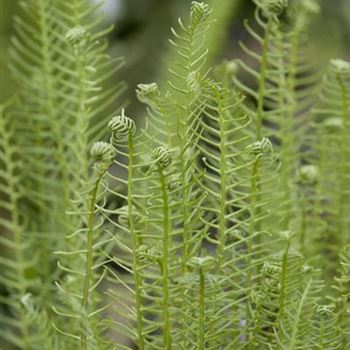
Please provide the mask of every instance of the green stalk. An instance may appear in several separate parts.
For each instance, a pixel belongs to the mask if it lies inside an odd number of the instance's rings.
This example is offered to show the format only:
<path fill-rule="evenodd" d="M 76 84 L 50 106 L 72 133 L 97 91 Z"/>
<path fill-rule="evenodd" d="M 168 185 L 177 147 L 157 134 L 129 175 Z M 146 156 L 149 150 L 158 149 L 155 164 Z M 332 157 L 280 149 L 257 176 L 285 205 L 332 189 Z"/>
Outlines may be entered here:
<path fill-rule="evenodd" d="M 247 242 L 248 248 L 248 256 L 247 263 L 248 267 L 247 272 L 247 282 L 249 291 L 253 289 L 253 274 L 252 263 L 253 261 L 252 256 L 254 248 L 252 235 L 254 235 L 256 228 L 254 219 L 258 212 L 257 206 L 259 202 L 258 187 L 259 170 L 260 156 L 257 156 L 253 164 L 252 172 L 251 177 L 251 197 L 252 213 L 251 218 L 248 229 L 249 238 Z M 249 303 L 246 303 L 246 314 L 247 322 L 253 321 L 253 317 Z M 250 340 L 247 345 L 246 349 L 251 349 L 252 343 L 252 337 L 256 337 L 250 333 Z"/>
<path fill-rule="evenodd" d="M 320 334 L 318 344 L 318 348 L 320 349 L 324 349 L 324 345 L 325 331 L 325 324 L 323 316 L 321 320 L 320 330 Z"/>
<path fill-rule="evenodd" d="M 220 138 L 220 206 L 219 229 L 218 233 L 219 237 L 218 258 L 218 268 L 220 269 L 221 264 L 224 259 L 225 245 L 226 220 L 225 216 L 226 212 L 226 198 L 227 176 L 227 166 L 226 162 L 227 152 L 226 146 L 227 142 L 226 137 L 226 128 L 224 114 L 219 105 L 219 116 Z M 220 100 L 220 97 L 217 98 Z"/>
<path fill-rule="evenodd" d="M 350 146 L 349 137 L 350 137 L 347 131 L 347 126 L 349 122 L 349 117 L 350 105 L 347 98 L 347 93 L 345 85 L 342 79 L 338 73 L 337 78 L 341 93 L 341 101 L 342 107 L 341 111 L 342 123 L 341 144 L 340 146 L 341 162 L 339 176 L 340 181 L 339 188 L 339 208 L 338 212 L 339 232 L 341 238 L 340 242 L 341 246 L 345 245 L 349 242 L 348 233 L 348 229 L 346 226 L 346 215 L 349 215 L 346 211 L 347 194 L 347 185 L 346 174 L 348 174 L 349 170 L 346 163 L 350 163 L 348 157 L 349 151 L 348 147 Z"/>
<path fill-rule="evenodd" d="M 20 267 L 20 271 L 17 271 L 18 293 L 16 300 L 19 304 L 22 297 L 26 294 L 26 283 L 25 270 L 23 267 L 26 265 L 22 247 L 23 243 L 22 240 L 23 232 L 20 222 L 20 214 L 18 208 L 18 203 L 19 197 L 16 190 L 16 167 L 13 163 L 13 155 L 10 136 L 8 132 L 2 133 L 1 129 L 1 135 L 4 141 L 6 147 L 2 155 L 4 156 L 8 174 L 7 181 L 8 190 L 10 207 L 9 207 L 12 217 L 13 229 L 11 233 L 14 242 L 15 248 L 14 256 L 17 263 Z M 19 310 L 20 334 L 21 334 L 23 350 L 30 350 L 30 341 L 28 325 L 25 319 L 23 308 L 19 305 Z"/>
<path fill-rule="evenodd" d="M 292 164 L 292 155 L 291 155 L 293 143 L 292 139 L 293 131 L 293 106 L 289 98 L 289 89 L 292 87 L 287 85 L 293 83 L 293 78 L 288 82 L 285 74 L 284 69 L 280 69 L 278 74 L 279 80 L 278 84 L 280 91 L 278 95 L 278 108 L 282 110 L 281 114 L 279 116 L 282 122 L 279 126 L 281 133 L 280 141 L 282 142 L 281 149 L 281 177 L 283 197 L 281 205 L 282 210 L 280 215 L 283 215 L 283 225 L 282 229 L 287 230 L 292 217 L 291 196 L 290 180 Z M 283 38 L 281 32 L 276 37 L 275 43 L 281 53 L 283 51 Z M 279 67 L 284 67 L 285 65 L 283 56 L 279 60 Z M 289 67 L 287 68 L 291 69 L 293 68 Z"/>
<path fill-rule="evenodd" d="M 280 320 L 282 319 L 284 315 L 284 311 L 286 294 L 287 271 L 288 267 L 288 254 L 290 246 L 290 241 L 288 238 L 286 249 L 283 255 L 281 269 L 280 282 L 281 288 L 280 286 L 279 306 L 279 315 L 278 319 Z"/>
<path fill-rule="evenodd" d="M 262 48 L 261 58 L 260 65 L 260 71 L 258 85 L 257 113 L 256 118 L 256 141 L 260 140 L 262 137 L 262 128 L 264 108 L 264 104 L 265 86 L 267 70 L 268 56 L 270 39 L 270 35 L 272 24 L 272 19 L 268 19 L 267 25 L 263 43 Z"/>
<path fill-rule="evenodd" d="M 307 301 L 307 297 L 311 287 L 312 283 L 312 279 L 310 279 L 300 299 L 299 303 L 298 308 L 296 311 L 296 313 L 292 327 L 292 330 L 289 343 L 288 350 L 294 350 L 296 347 L 298 332 L 300 325 L 302 317 L 304 307 Z M 325 349 L 322 346 L 321 349 Z M 279 318 L 280 320 L 283 318 Z"/>
<path fill-rule="evenodd" d="M 61 187 L 64 193 L 63 196 L 65 204 L 69 202 L 68 193 L 69 183 L 66 175 L 67 171 L 63 138 L 60 132 L 61 127 L 57 121 L 56 115 L 55 96 L 52 79 L 53 71 L 51 52 L 51 40 L 49 30 L 48 5 L 46 1 L 42 0 L 38 2 L 39 20 L 42 49 L 42 66 L 43 76 L 45 80 L 46 99 L 46 103 L 43 109 L 42 113 L 47 113 L 50 121 L 50 126 L 57 148 L 54 152 L 54 156 L 56 161 L 59 165 L 62 178 L 62 183 Z M 44 262 L 41 272 L 47 282 L 48 283 L 44 283 L 42 290 L 42 298 L 45 302 L 46 309 L 48 317 L 51 318 L 51 305 L 54 297 L 51 292 L 51 283 L 55 278 L 56 271 L 52 271 L 50 262 L 52 258 L 52 247 L 53 243 L 50 238 L 42 239 L 41 248 L 41 255 Z M 39 181 L 38 186 L 37 193 L 45 193 L 49 190 Z M 61 212 L 59 218 L 65 222 L 65 213 Z M 47 222 L 46 218 L 39 218 L 39 221 L 43 220 L 47 226 Z M 51 202 L 50 204 L 54 210 L 55 203 Z"/>
<path fill-rule="evenodd" d="M 202 268 L 200 268 L 199 271 L 200 283 L 199 304 L 199 321 L 198 340 L 198 350 L 204 350 L 205 340 L 205 275 Z"/>
<path fill-rule="evenodd" d="M 142 279 L 138 270 L 137 251 L 140 242 L 139 241 L 135 227 L 133 212 L 132 198 L 133 188 L 133 173 L 134 155 L 134 151 L 133 138 L 132 133 L 129 133 L 128 140 L 129 157 L 128 164 L 128 210 L 129 228 L 132 240 L 133 262 L 133 272 L 135 287 L 135 295 L 137 322 L 138 346 L 139 350 L 145 350 L 145 345 L 143 333 L 143 325 L 142 302 L 141 290 L 142 288 Z"/>
<path fill-rule="evenodd" d="M 292 194 L 291 194 L 292 177 L 293 171 L 299 164 L 299 149 L 296 148 L 296 135 L 300 134 L 295 131 L 295 123 L 294 118 L 296 111 L 297 104 L 296 89 L 296 80 L 298 60 L 298 51 L 300 36 L 300 29 L 296 29 L 292 34 L 290 51 L 288 52 L 289 62 L 287 69 L 288 75 L 286 79 L 283 73 L 281 73 L 281 89 L 287 93 L 281 95 L 280 102 L 280 108 L 286 107 L 281 130 L 282 132 L 282 173 L 284 186 L 285 204 L 287 206 L 284 223 L 284 229 L 288 229 L 292 215 L 293 208 L 291 202 Z M 282 45 L 281 39 L 277 42 L 281 47 Z M 300 237 L 300 240 L 304 240 L 304 237 Z M 304 231 L 300 231 L 302 236 Z"/>
<path fill-rule="evenodd" d="M 47 97 L 45 101 L 45 108 L 49 116 L 50 125 L 56 146 L 54 152 L 57 164 L 59 164 L 59 171 L 62 178 L 62 184 L 64 204 L 64 208 L 67 208 L 70 202 L 70 192 L 71 184 L 67 175 L 70 173 L 67 171 L 68 167 L 66 160 L 66 150 L 64 144 L 64 138 L 62 134 L 62 125 L 60 125 L 57 115 L 57 106 L 55 106 L 55 90 L 53 85 L 52 76 L 54 70 L 52 64 L 53 63 L 51 55 L 51 43 L 52 39 L 49 34 L 48 27 L 48 14 L 47 5 L 40 1 L 39 6 L 41 33 L 43 68 L 45 80 L 45 90 L 47 94 Z M 63 212 L 63 218 L 66 219 L 66 214 Z M 45 188 L 44 190 L 40 192 L 45 192 Z M 68 227 L 64 228 L 68 230 Z"/>
<path fill-rule="evenodd" d="M 260 177 L 259 170 L 261 155 L 258 155 L 255 160 L 253 164 L 251 178 L 251 194 L 252 214 L 251 216 L 253 219 L 259 216 L 260 209 L 259 204 L 260 200 L 259 191 L 259 181 Z M 257 233 L 260 229 L 260 223 L 250 219 L 249 227 L 249 234 L 250 238 L 256 231 Z M 250 248 L 249 253 L 253 253 L 252 240 L 250 239 L 248 244 Z"/>
<path fill-rule="evenodd" d="M 162 196 L 163 202 L 163 234 L 162 241 L 163 245 L 162 250 L 162 259 L 161 263 L 162 267 L 163 293 L 163 333 L 164 345 L 165 349 L 169 350 L 172 348 L 171 339 L 170 319 L 169 310 L 169 291 L 168 278 L 169 280 L 168 271 L 168 250 L 170 229 L 169 206 L 169 201 L 167 189 L 165 176 L 163 172 L 162 168 L 159 168 L 160 179 Z"/>
<path fill-rule="evenodd" d="M 299 242 L 300 246 L 300 250 L 303 256 L 306 256 L 305 244 L 307 225 L 307 200 L 305 197 L 304 193 L 302 191 L 301 198 L 301 204 L 300 202 L 301 208 L 301 220 L 300 235 L 299 239 L 301 240 Z"/>
<path fill-rule="evenodd" d="M 83 289 L 82 308 L 83 311 L 88 311 L 90 293 L 89 292 L 90 284 L 93 277 L 92 269 L 93 261 L 93 250 L 94 236 L 93 238 L 94 230 L 94 211 L 96 203 L 97 195 L 101 179 L 102 179 L 103 173 L 98 175 L 91 193 L 91 199 L 89 207 L 88 225 L 87 238 L 86 253 L 85 274 Z M 82 350 L 87 350 L 87 340 L 85 322 L 83 319 L 84 313 L 81 317 L 81 332 L 80 339 L 81 343 L 80 348 Z"/>
<path fill-rule="evenodd" d="M 185 274 L 187 270 L 187 260 L 189 256 L 189 242 L 188 244 L 189 236 L 188 218 L 189 216 L 189 208 L 188 204 L 189 200 L 188 195 L 189 191 L 188 186 L 186 180 L 186 165 L 184 157 L 183 146 L 183 140 L 181 137 L 180 148 L 181 155 L 180 164 L 181 177 L 182 191 L 182 210 L 183 230 L 183 234 L 182 232 L 183 237 L 182 258 L 182 273 Z"/>
<path fill-rule="evenodd" d="M 86 73 L 86 53 L 81 52 L 81 48 L 74 48 L 74 52 L 76 60 L 77 84 L 77 94 L 79 98 L 79 104 L 77 108 L 76 114 L 77 118 L 77 130 L 79 131 L 77 137 L 77 142 L 79 149 L 79 154 L 84 155 L 78 158 L 78 166 L 77 171 L 79 171 L 80 176 L 83 181 L 87 181 L 89 163 L 88 162 L 88 157 L 86 157 L 86 152 L 88 148 L 88 139 L 86 130 L 88 130 L 89 122 L 89 116 L 90 114 L 86 106 L 87 96 L 86 88 L 83 83 L 85 80 L 89 80 Z M 82 25 L 81 20 L 81 10 L 79 1 L 75 0 L 73 6 L 74 26 L 78 26 Z"/>

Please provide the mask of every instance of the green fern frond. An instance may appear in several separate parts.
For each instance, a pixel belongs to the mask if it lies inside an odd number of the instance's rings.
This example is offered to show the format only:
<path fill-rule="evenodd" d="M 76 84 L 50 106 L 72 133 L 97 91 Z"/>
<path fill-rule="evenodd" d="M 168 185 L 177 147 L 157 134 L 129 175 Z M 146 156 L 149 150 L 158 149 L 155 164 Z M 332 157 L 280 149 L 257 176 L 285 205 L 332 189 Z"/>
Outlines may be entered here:
<path fill-rule="evenodd" d="M 88 150 L 92 142 L 104 132 L 105 119 L 100 122 L 101 114 L 108 118 L 115 113 L 113 106 L 114 100 L 120 95 L 124 88 L 123 84 L 118 84 L 107 90 L 103 90 L 103 86 L 112 74 L 121 67 L 121 59 L 111 60 L 106 53 L 106 42 L 104 37 L 110 30 L 100 29 L 101 17 L 96 15 L 97 7 L 84 1 L 46 0 L 32 0 L 21 3 L 22 12 L 21 17 L 15 17 L 16 34 L 12 41 L 11 55 L 12 59 L 11 68 L 14 78 L 20 86 L 17 101 L 11 109 L 11 113 L 16 121 L 16 131 L 18 154 L 22 174 L 19 185 L 24 192 L 28 204 L 22 207 L 20 211 L 25 233 L 30 231 L 33 237 L 33 248 L 40 246 L 38 259 L 35 272 L 43 281 L 43 287 L 32 291 L 34 301 L 42 294 L 43 309 L 37 312 L 50 315 L 50 321 L 58 327 L 60 322 L 51 308 L 60 310 L 62 302 L 56 294 L 53 282 L 58 279 L 65 279 L 70 271 L 77 271 L 78 260 L 73 264 L 72 251 L 81 253 L 81 238 L 76 236 L 67 242 L 64 237 L 76 230 L 82 234 L 88 221 L 83 215 L 67 215 L 67 211 L 74 212 L 86 210 L 90 199 L 82 194 L 90 176 Z M 67 264 L 59 262 L 63 269 L 55 269 L 58 254 L 53 254 L 54 249 L 64 254 Z M 71 280 L 67 282 L 72 294 L 78 289 Z M 72 301 L 73 309 L 80 312 Z M 72 204 L 71 197 L 76 199 Z"/>
<path fill-rule="evenodd" d="M 23 299 L 32 292 L 40 293 L 40 289 L 45 289 L 39 277 L 39 272 L 37 268 L 39 259 L 38 253 L 32 253 L 36 245 L 28 230 L 27 218 L 22 213 L 25 209 L 23 189 L 21 185 L 21 178 L 20 169 L 22 164 L 21 151 L 16 138 L 16 124 L 10 111 L 11 106 L 1 106 L 1 117 L 2 121 L 0 130 L 1 138 L 0 144 L 1 182 L 1 249 L 2 253 L 1 260 L 1 285 L 6 294 L 1 296 L 1 305 L 3 317 L 1 318 L 5 341 L 22 349 L 34 349 L 43 341 L 43 337 L 37 327 L 31 323 L 24 306 Z M 41 306 L 41 300 L 34 300 Z"/>
<path fill-rule="evenodd" d="M 24 169 L 26 182 L 22 185 L 32 192 L 31 201 L 43 211 L 54 206 L 57 222 L 51 223 L 56 231 L 68 233 L 77 223 L 69 223 L 64 211 L 71 209 L 70 199 L 74 196 L 74 189 L 87 179 L 89 166 L 87 154 L 89 147 L 96 136 L 101 137 L 101 125 L 105 125 L 106 119 L 96 123 L 96 119 L 103 115 L 108 118 L 116 112 L 110 109 L 113 101 L 123 89 L 119 84 L 109 91 L 101 90 L 107 78 L 120 67 L 119 59 L 112 60 L 105 54 L 106 44 L 103 38 L 108 31 L 97 29 L 102 19 L 94 14 L 95 7 L 80 1 L 53 1 L 41 0 L 22 3 L 23 17 L 16 17 L 16 35 L 13 39 L 11 67 L 15 78 L 21 86 L 19 94 L 19 106 L 24 101 L 28 101 L 24 109 L 16 107 L 16 117 L 21 121 L 18 132 L 22 133 L 21 144 L 24 159 L 28 160 Z M 59 201 L 56 193 L 62 193 Z M 26 20 L 33 15 L 34 21 Z M 113 64 L 112 73 L 108 70 Z M 46 191 L 39 190 L 46 187 Z"/>
<path fill-rule="evenodd" d="M 336 312 L 337 322 L 336 326 L 341 337 L 340 343 L 344 346 L 349 342 L 350 335 L 349 308 L 349 296 L 350 274 L 350 246 L 346 245 L 339 255 L 340 261 L 339 275 L 335 278 L 336 282 L 336 286 L 333 286 L 336 291 L 336 296 L 331 298 L 333 303 L 336 307 Z"/>
<path fill-rule="evenodd" d="M 312 346 L 316 349 L 340 349 L 341 347 L 340 335 L 337 328 L 337 320 L 334 303 L 327 305 L 316 305 L 315 310 L 315 314 L 314 333 L 315 333 Z"/>
<path fill-rule="evenodd" d="M 258 293 L 253 295 L 256 304 L 254 326 L 251 338 L 253 348 L 261 346 L 275 346 L 284 349 L 297 349 L 301 348 L 310 341 L 309 337 L 310 325 L 313 314 L 313 305 L 317 300 L 317 296 L 322 288 L 317 276 L 310 268 L 303 264 L 303 258 L 289 246 L 291 237 L 289 236 L 286 243 L 286 248 L 282 255 L 277 255 L 270 261 L 266 261 L 262 268 L 263 279 Z"/>
<path fill-rule="evenodd" d="M 89 204 L 85 213 L 86 228 L 79 229 L 67 239 L 74 239 L 78 235 L 86 234 L 79 239 L 80 245 L 72 244 L 75 250 L 71 251 L 58 251 L 54 253 L 65 262 L 59 261 L 58 266 L 66 274 L 66 278 L 57 284 L 60 291 L 65 297 L 61 305 L 53 309 L 59 318 L 63 317 L 67 319 L 66 323 L 59 322 L 54 324 L 54 328 L 61 334 L 72 340 L 71 346 L 76 346 L 80 342 L 80 349 L 88 349 L 88 342 L 90 347 L 98 349 L 106 348 L 108 342 L 104 342 L 99 333 L 105 328 L 93 317 L 103 310 L 105 306 L 99 306 L 100 301 L 96 291 L 104 280 L 106 272 L 104 265 L 106 257 L 105 249 L 110 239 L 109 235 L 102 232 L 101 228 L 103 221 L 97 221 L 96 216 L 102 209 L 105 192 L 100 190 L 103 185 L 103 177 L 113 162 L 115 155 L 115 149 L 111 144 L 104 142 L 95 142 L 91 148 L 90 154 L 94 161 L 94 174 L 83 197 Z M 100 267 L 103 272 L 99 274 Z"/>
<path fill-rule="evenodd" d="M 317 180 L 315 187 L 316 210 L 313 215 L 313 221 L 316 225 L 313 245 L 316 250 L 315 254 L 322 254 L 326 253 L 333 257 L 334 264 L 324 266 L 325 278 L 332 278 L 337 269 L 337 255 L 340 249 L 349 243 L 350 222 L 349 217 L 346 213 L 350 210 L 349 206 L 350 190 L 349 183 L 350 157 L 349 153 L 350 141 L 349 134 L 350 130 L 349 115 L 350 97 L 349 72 L 349 63 L 341 60 L 332 60 L 328 74 L 324 78 L 323 87 L 317 104 L 314 110 L 314 133 L 310 140 L 313 144 L 312 154 L 309 161 L 317 168 Z"/>
<path fill-rule="evenodd" d="M 248 32 L 260 48 L 260 52 L 252 51 L 243 43 L 239 44 L 249 60 L 237 60 L 242 71 L 254 81 L 254 87 L 249 85 L 240 78 L 234 78 L 235 83 L 248 97 L 246 105 L 247 114 L 252 116 L 257 141 L 266 136 L 274 141 L 280 152 L 281 165 L 279 178 L 280 188 L 274 192 L 279 192 L 274 201 L 282 204 L 270 209 L 276 213 L 274 220 L 280 220 L 282 229 L 289 229 L 296 226 L 296 211 L 295 184 L 293 180 L 293 175 L 300 164 L 299 153 L 303 146 L 303 137 L 307 131 L 306 127 L 308 119 L 307 112 L 314 102 L 314 92 L 317 87 L 318 79 L 311 68 L 304 64 L 307 60 L 300 54 L 301 48 L 305 42 L 305 34 L 310 12 L 305 10 L 295 11 L 290 28 L 286 29 L 280 16 L 283 10 L 291 12 L 285 1 L 259 1 L 255 13 L 255 19 L 259 29 L 254 29 L 245 21 L 245 26 Z M 305 4 L 301 0 L 299 7 L 303 8 Z"/>

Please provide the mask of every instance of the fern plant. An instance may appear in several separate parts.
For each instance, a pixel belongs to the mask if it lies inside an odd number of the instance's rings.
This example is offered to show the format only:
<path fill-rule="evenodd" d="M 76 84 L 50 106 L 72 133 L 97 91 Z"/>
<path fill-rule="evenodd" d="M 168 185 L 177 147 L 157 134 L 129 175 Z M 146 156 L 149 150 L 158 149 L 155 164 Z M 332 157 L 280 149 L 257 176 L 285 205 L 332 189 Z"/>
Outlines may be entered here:
<path fill-rule="evenodd" d="M 135 93 L 147 110 L 146 124 L 140 128 L 125 110 L 114 111 L 112 103 L 123 91 L 123 83 L 107 90 L 103 84 L 120 65 L 121 59 L 111 60 L 106 53 L 105 36 L 110 29 L 101 30 L 97 8 L 82 0 L 31 0 L 23 4 L 24 16 L 16 18 L 17 33 L 12 43 L 13 73 L 20 85 L 17 96 L 2 108 L 3 122 L 1 131 L 2 227 L 2 312 L 3 341 L 9 349 L 244 349 L 346 349 L 349 343 L 349 172 L 350 168 L 349 63 L 341 59 L 333 60 L 322 82 L 304 52 L 309 20 L 320 10 L 315 0 L 298 0 L 289 5 L 285 0 L 256 0 L 256 29 L 246 22 L 245 27 L 260 48 L 254 49 L 240 43 L 246 57 L 224 62 L 213 69 L 207 66 L 206 36 L 213 22 L 212 10 L 208 4 L 192 1 L 189 20 L 179 20 L 170 40 L 177 53 L 175 61 L 169 63 L 170 81 L 160 88 L 157 83 L 139 84 Z M 24 20 L 31 13 L 35 17 L 31 22 Z"/>
<path fill-rule="evenodd" d="M 109 30 L 97 30 L 101 18 L 95 14 L 97 8 L 82 1 L 42 1 L 21 2 L 22 16 L 14 18 L 16 34 L 12 41 L 11 54 L 12 58 L 11 69 L 20 87 L 17 95 L 4 117 L 7 139 L 11 143 L 10 149 L 4 144 L 7 154 L 3 160 L 5 187 L 11 188 L 11 208 L 9 216 L 5 213 L 4 227 L 9 231 L 2 242 L 5 257 L 15 248 L 19 250 L 15 261 L 3 259 L 4 268 L 17 269 L 11 272 L 13 279 L 17 273 L 23 278 L 19 292 L 12 293 L 13 287 L 9 280 L 6 284 L 8 296 L 4 301 L 4 305 L 13 305 L 26 314 L 25 305 L 33 304 L 38 315 L 35 322 L 31 321 L 29 334 L 40 339 L 44 320 L 48 320 L 45 328 L 50 329 L 56 317 L 52 311 L 60 302 L 54 283 L 57 279 L 62 278 L 65 272 L 57 268 L 57 255 L 53 254 L 54 250 L 64 251 L 69 244 L 64 237 L 85 224 L 81 216 L 68 216 L 65 212 L 75 210 L 71 201 L 83 187 L 89 176 L 89 166 L 88 147 L 100 133 L 99 114 L 113 114 L 111 104 L 123 89 L 123 84 L 102 92 L 101 85 L 120 65 L 120 59 L 110 60 L 105 53 L 106 43 L 103 37 Z M 18 339 L 18 324 L 29 323 L 22 316 L 18 321 L 15 315 L 5 320 L 6 334 L 10 342 L 21 343 Z M 23 348 L 43 348 L 43 341 L 28 340 L 24 327 L 19 333 L 25 344 Z M 4 206 L 8 211 L 9 205 L 5 196 Z M 78 249 L 81 239 L 72 244 Z M 15 185 L 8 184 L 13 178 Z M 23 304 L 22 299 L 28 301 Z"/>

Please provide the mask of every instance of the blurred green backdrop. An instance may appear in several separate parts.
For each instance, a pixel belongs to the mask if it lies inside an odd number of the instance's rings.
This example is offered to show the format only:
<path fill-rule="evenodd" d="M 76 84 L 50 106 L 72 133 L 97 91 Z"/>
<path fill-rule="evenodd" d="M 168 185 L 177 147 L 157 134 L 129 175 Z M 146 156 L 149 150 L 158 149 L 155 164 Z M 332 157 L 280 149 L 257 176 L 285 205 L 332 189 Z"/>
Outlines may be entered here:
<path fill-rule="evenodd" d="M 106 24 L 113 24 L 114 28 L 110 35 L 110 53 L 114 56 L 124 56 L 126 63 L 125 67 L 119 78 L 126 81 L 129 88 L 126 98 L 129 100 L 131 115 L 138 115 L 140 111 L 140 105 L 136 101 L 134 92 L 137 84 L 156 80 L 160 82 L 166 80 L 167 73 L 164 69 L 164 63 L 172 54 L 167 41 L 170 36 L 170 26 L 175 26 L 177 17 L 186 16 L 191 0 L 105 0 L 104 10 L 106 14 Z M 339 57 L 350 60 L 350 0 L 320 0 L 322 12 L 315 19 L 310 28 L 311 44 L 311 52 L 318 63 L 326 62 L 330 57 Z M 213 23 L 208 42 L 212 61 L 219 61 L 224 58 L 230 59 L 239 56 L 238 39 L 247 39 L 242 23 L 243 19 L 252 17 L 253 4 L 251 0 L 209 0 L 215 10 L 214 17 L 218 19 Z M 13 32 L 12 21 L 13 17 L 18 11 L 18 3 L 22 0 L 1 0 L 1 102 L 5 101 L 16 92 L 16 87 L 7 68 L 10 57 L 8 50 Z M 100 0 L 89 0 L 96 2 Z"/>

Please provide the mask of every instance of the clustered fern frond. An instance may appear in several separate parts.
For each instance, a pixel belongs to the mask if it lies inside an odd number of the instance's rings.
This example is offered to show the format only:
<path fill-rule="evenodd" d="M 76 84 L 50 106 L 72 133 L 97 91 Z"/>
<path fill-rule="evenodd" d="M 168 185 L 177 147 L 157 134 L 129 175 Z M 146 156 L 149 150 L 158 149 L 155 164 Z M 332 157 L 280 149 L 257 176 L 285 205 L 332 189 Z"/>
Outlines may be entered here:
<path fill-rule="evenodd" d="M 4 255 L 2 264 L 6 270 L 16 268 L 3 280 L 5 291 L 4 308 L 11 306 L 11 310 L 3 325 L 8 340 L 23 349 L 65 347 L 58 344 L 44 343 L 43 325 L 52 332 L 55 316 L 53 310 L 61 304 L 54 281 L 65 277 L 68 272 L 57 268 L 58 256 L 53 251 L 67 251 L 67 246 L 80 250 L 81 236 L 73 243 L 64 238 L 75 230 L 84 228 L 85 220 L 81 215 L 65 215 L 69 211 L 83 210 L 85 199 L 79 197 L 89 179 L 89 164 L 88 149 L 93 141 L 104 133 L 105 122 L 115 113 L 112 104 L 123 90 L 123 84 L 118 84 L 109 90 L 102 90 L 102 85 L 121 65 L 121 59 L 111 60 L 105 52 L 107 43 L 104 37 L 110 29 L 100 29 L 101 18 L 97 13 L 98 7 L 79 0 L 70 1 L 60 0 L 32 0 L 19 3 L 23 14 L 14 18 L 16 35 L 12 38 L 11 58 L 11 69 L 19 87 L 17 96 L 4 114 L 4 155 L 1 160 L 4 171 L 4 188 L 8 189 L 10 197 L 5 194 L 4 226 L 6 230 L 2 242 Z M 37 315 L 35 323 L 27 315 L 26 305 L 32 305 Z M 18 280 L 21 288 L 12 286 L 12 280 Z M 6 262 L 5 256 L 13 257 L 14 264 L 11 259 Z M 66 255 L 66 260 L 75 260 Z"/>
<path fill-rule="evenodd" d="M 36 17 L 33 27 L 17 18 L 17 36 L 13 43 L 14 74 L 22 85 L 17 98 L 8 106 L 4 106 L 4 124 L 1 130 L 1 178 L 5 185 L 2 224 L 6 234 L 2 237 L 4 274 L 0 280 L 7 294 L 1 298 L 6 343 L 20 349 L 214 349 L 346 349 L 349 343 L 350 201 L 350 85 L 350 63 L 333 59 L 322 83 L 303 51 L 309 20 L 319 9 L 315 0 L 297 0 L 290 6 L 286 0 L 256 0 L 256 29 L 246 22 L 246 29 L 262 50 L 253 50 L 241 42 L 242 52 L 250 58 L 226 62 L 212 70 L 207 67 L 206 34 L 212 22 L 211 9 L 206 3 L 192 2 L 188 25 L 180 20 L 170 42 L 177 50 L 176 61 L 169 64 L 171 76 L 167 86 L 160 87 L 155 83 L 137 85 L 137 96 L 147 107 L 146 125 L 140 129 L 124 110 L 114 112 L 110 104 L 121 92 L 122 86 L 101 90 L 111 65 L 117 70 L 120 61 L 110 61 L 105 53 L 104 31 L 97 31 L 99 18 L 94 15 L 95 9 L 81 0 L 31 0 Z M 25 32 L 33 34 L 28 42 L 22 41 Z"/>

